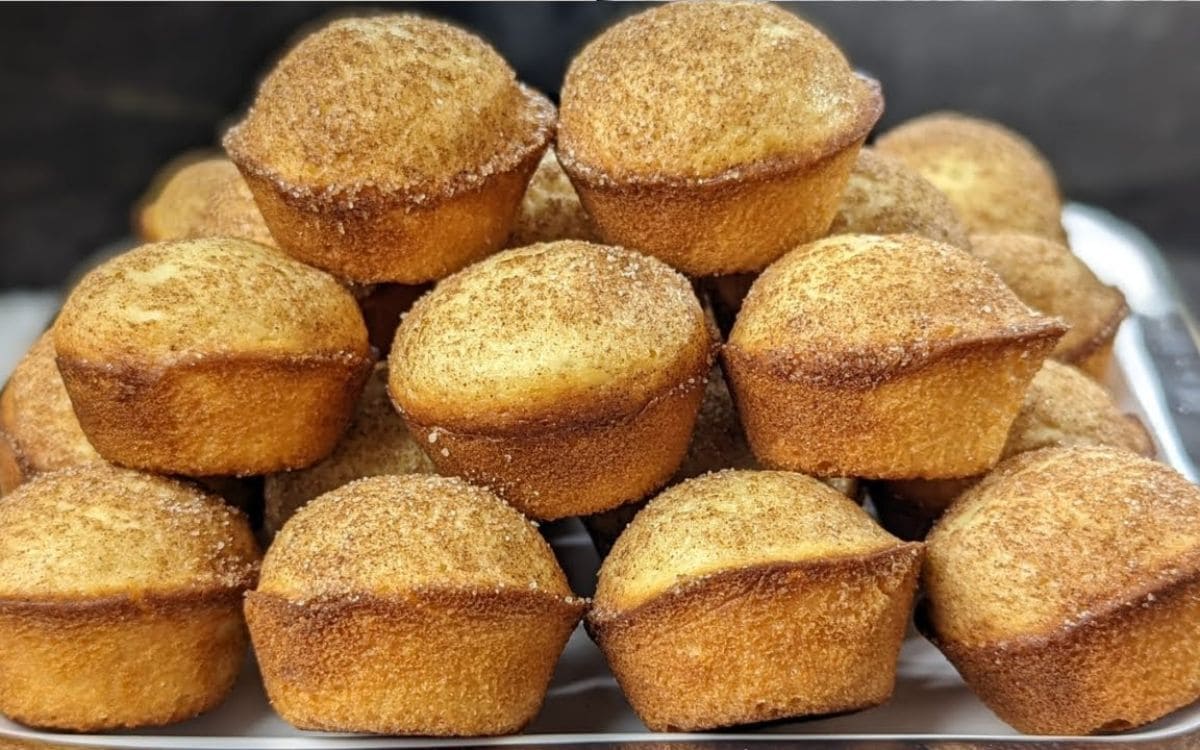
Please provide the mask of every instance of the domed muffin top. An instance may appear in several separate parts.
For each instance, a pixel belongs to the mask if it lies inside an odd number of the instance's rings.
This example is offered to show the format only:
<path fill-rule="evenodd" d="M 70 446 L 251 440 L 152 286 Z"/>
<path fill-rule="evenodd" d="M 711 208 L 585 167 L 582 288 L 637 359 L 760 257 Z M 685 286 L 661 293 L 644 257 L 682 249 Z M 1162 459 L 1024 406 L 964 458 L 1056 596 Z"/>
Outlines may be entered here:
<path fill-rule="evenodd" d="M 811 163 L 865 137 L 883 109 L 879 89 L 856 75 L 838 48 L 815 28 L 780 7 L 759 3 L 735 2 L 705 3 L 669 3 L 625 19 L 599 35 L 572 61 L 562 88 L 559 150 L 569 172 L 586 174 L 588 179 L 656 180 L 713 178 L 729 170 Z"/>
<path fill-rule="evenodd" d="M 139 232 L 146 241 L 176 240 L 216 236 L 236 237 L 274 246 L 275 242 L 267 227 L 248 186 L 235 165 L 227 158 L 212 157 L 200 159 L 188 159 L 178 164 L 167 165 L 139 211 Z"/>

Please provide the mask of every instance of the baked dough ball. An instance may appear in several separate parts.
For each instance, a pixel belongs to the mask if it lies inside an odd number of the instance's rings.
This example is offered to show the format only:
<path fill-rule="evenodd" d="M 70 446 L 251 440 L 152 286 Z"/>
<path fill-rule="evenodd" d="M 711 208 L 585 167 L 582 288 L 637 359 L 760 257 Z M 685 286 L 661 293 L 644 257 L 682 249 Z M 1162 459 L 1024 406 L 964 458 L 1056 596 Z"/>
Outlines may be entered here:
<path fill-rule="evenodd" d="M 554 133 L 555 109 L 545 97 L 518 83 L 506 62 L 481 39 L 453 26 L 411 15 L 385 15 L 337 20 L 306 37 L 283 57 L 265 79 L 246 118 L 225 135 L 224 146 L 245 177 L 279 246 L 300 259 L 350 281 L 415 284 L 439 279 L 501 248 L 507 238 L 526 185 Z"/>
<path fill-rule="evenodd" d="M 1004 463 L 956 502 L 929 535 L 924 580 L 928 606 L 922 626 L 977 694 L 1002 719 L 1024 733 L 1073 735 L 1122 730 L 1146 724 L 1200 697 L 1200 491 L 1171 468 L 1123 450 L 1100 447 L 1070 447 L 1028 452 Z"/>
<path fill-rule="evenodd" d="M 0 500 L 0 714 L 30 726 L 87 732 L 168 724 L 190 718 L 218 705 L 230 691 L 244 661 L 247 643 L 241 610 L 242 591 L 254 585 L 259 554 L 245 517 L 219 500 L 187 484 L 104 465 L 41 474 Z"/>
<path fill-rule="evenodd" d="M 967 250 L 971 247 L 967 228 L 946 195 L 933 184 L 899 160 L 868 148 L 862 148 L 859 153 L 830 228 L 830 234 L 914 234 Z"/>
<path fill-rule="evenodd" d="M 767 269 L 753 285 L 724 350 L 726 368 L 754 454 L 766 465 L 821 476 L 850 476 L 870 478 L 946 478 L 976 475 L 996 464 L 1027 385 L 1066 327 L 1059 321 L 1029 310 L 983 262 L 956 248 L 912 235 L 841 235 L 800 247 Z"/>
<path fill-rule="evenodd" d="M 175 160 L 162 169 L 135 210 L 135 231 L 144 242 L 190 239 L 214 236 L 232 236 L 274 246 L 274 241 L 247 185 L 235 165 L 228 158 L 198 154 L 189 154 Z"/>
<path fill-rule="evenodd" d="M 1123 294 L 1116 288 L 1105 284 L 1064 244 L 1027 234 L 1004 233 L 973 236 L 973 253 L 985 261 L 1026 304 L 1047 314 L 1059 317 L 1070 325 L 1070 329 L 1059 342 L 1053 353 L 1054 358 L 1074 364 L 1095 377 L 1103 378 L 1111 363 L 1114 339 L 1121 323 L 1129 311 Z"/>
<path fill-rule="evenodd" d="M 1025 452 L 1053 446 L 1098 445 L 1125 449 L 1150 458 L 1156 452 L 1153 440 L 1137 417 L 1124 413 L 1105 389 L 1077 368 L 1048 359 L 1032 381 L 1025 395 L 1023 404 L 1010 429 L 1001 457 L 1005 459 Z M 907 539 L 922 539 L 933 523 L 959 495 L 982 477 L 935 480 L 899 480 L 871 484 L 871 496 L 884 526 L 899 537 Z"/>
<path fill-rule="evenodd" d="M 629 250 L 566 240 L 505 251 L 446 279 L 416 303 L 399 327 L 389 363 L 389 391 L 409 427 L 441 473 L 462 476 L 492 489 L 527 515 L 543 520 L 593 513 L 641 499 L 667 482 L 685 457 L 715 347 L 714 334 L 687 280 L 659 261 Z"/>
<path fill-rule="evenodd" d="M 113 463 L 159 472 L 194 476 L 220 474 L 242 475 L 274 472 L 309 465 L 330 453 L 349 420 L 371 363 L 366 331 L 353 297 L 333 278 L 259 244 L 229 237 L 148 244 L 112 259 L 90 272 L 72 291 L 53 330 L 57 362 L 83 431 L 99 453 Z"/>
<path fill-rule="evenodd" d="M 273 537 L 295 511 L 312 499 L 357 479 L 374 476 L 433 472 L 433 465 L 409 433 L 387 395 L 387 370 L 383 364 L 377 364 L 366 386 L 351 424 L 332 453 L 320 462 L 308 468 L 267 476 L 264 485 L 264 523 L 267 534 Z"/>
<path fill-rule="evenodd" d="M 859 147 L 883 110 L 879 85 L 856 75 L 838 48 L 819 31 L 787 11 L 766 3 L 669 3 L 630 17 L 603 32 L 572 61 L 562 88 L 558 153 L 601 237 L 609 243 L 635 248 L 660 258 L 691 276 L 758 271 L 793 247 L 826 234 Z"/>
<path fill-rule="evenodd" d="M 863 510 L 836 491 L 809 477 L 781 472 L 723 471 L 677 484 L 651 501 L 622 534 L 601 567 L 589 627 L 636 713 L 653 730 L 686 731 L 865 708 L 887 701 L 893 688 L 897 658 L 912 605 L 921 557 L 921 545 L 897 540 L 875 524 Z"/>
<path fill-rule="evenodd" d="M 351 483 L 308 503 L 286 524 L 267 553 L 258 589 L 247 596 L 246 614 L 267 693 L 274 707 L 287 722 L 304 729 L 446 736 L 490 735 L 517 732 L 537 714 L 558 657 L 586 604 L 573 596 L 550 548 L 532 524 L 490 492 L 453 478 L 410 475 L 369 478 Z"/>
<path fill-rule="evenodd" d="M 972 233 L 1015 231 L 1029 233 L 1060 241 L 1066 238 L 1061 222 L 1062 200 L 1053 170 L 1036 148 L 1020 135 L 996 123 L 951 112 L 939 112 L 912 119 L 879 137 L 875 144 L 877 151 L 902 160 L 945 193 Z"/>
<path fill-rule="evenodd" d="M 508 247 L 518 247 L 536 243 L 570 239 L 594 241 L 597 236 L 574 188 L 559 163 L 554 151 L 550 149 L 546 152 L 533 175 L 520 206 L 508 243 Z"/>

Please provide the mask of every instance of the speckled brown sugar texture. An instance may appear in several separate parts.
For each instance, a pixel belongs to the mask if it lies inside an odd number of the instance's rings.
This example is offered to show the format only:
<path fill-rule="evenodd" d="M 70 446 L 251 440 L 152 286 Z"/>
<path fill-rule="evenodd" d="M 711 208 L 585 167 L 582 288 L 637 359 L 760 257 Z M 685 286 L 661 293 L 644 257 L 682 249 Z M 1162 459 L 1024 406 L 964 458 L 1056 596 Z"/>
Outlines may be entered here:
<path fill-rule="evenodd" d="M 547 519 L 598 512 L 643 498 L 668 480 L 684 458 L 716 346 L 715 335 L 687 280 L 662 262 L 632 251 L 575 241 L 561 241 L 508 250 L 448 278 L 416 303 L 401 325 L 389 360 L 389 389 L 408 426 L 440 471 L 486 485 L 532 517 Z"/>
<path fill-rule="evenodd" d="M 234 164 L 228 158 L 203 154 L 187 154 L 175 160 L 162 169 L 134 210 L 134 230 L 144 242 L 153 242 L 219 236 L 236 237 L 274 246 L 275 242 L 266 225 L 247 184 Z"/>
<path fill-rule="evenodd" d="M 1111 363 L 1113 343 L 1118 330 L 1130 310 L 1120 289 L 1103 283 L 1065 244 L 1033 235 L 1016 233 L 979 234 L 972 238 L 973 253 L 994 269 L 1023 301 L 1033 308 L 1065 320 L 1071 327 L 1059 342 L 1052 355 L 1056 358 L 1075 365 L 1094 377 L 1103 379 Z"/>
<path fill-rule="evenodd" d="M 369 478 L 350 483 L 303 506 L 282 530 L 267 554 L 258 589 L 247 597 L 246 612 L 268 695 L 277 711 L 290 723 L 304 729 L 446 736 L 470 736 L 516 732 L 533 718 L 542 703 L 554 665 L 587 603 L 573 596 L 548 544 L 531 523 L 489 491 L 454 478 L 412 475 Z"/>
<path fill-rule="evenodd" d="M 365 327 L 353 297 L 335 279 L 264 246 L 230 237 L 145 245 L 110 260 L 87 275 L 71 293 L 53 329 L 57 363 L 82 429 L 101 456 L 114 463 L 160 472 L 193 476 L 267 473 L 309 465 L 330 453 L 348 422 L 372 362 Z"/>
<path fill-rule="evenodd" d="M 243 663 L 247 641 L 241 613 L 241 593 L 255 584 L 260 555 L 245 517 L 218 499 L 184 483 L 104 465 L 41 474 L 0 500 L 0 713 L 31 726 L 87 732 L 161 725 L 188 719 L 219 704 L 229 692 Z"/>
<path fill-rule="evenodd" d="M 1027 385 L 1066 328 L 1061 322 L 1028 309 L 985 264 L 961 250 L 915 235 L 840 235 L 799 247 L 767 269 L 753 284 L 723 352 L 723 359 L 754 454 L 767 466 L 827 476 L 905 479 L 970 477 L 995 465 Z"/>
<path fill-rule="evenodd" d="M 413 15 L 388 15 L 338 20 L 309 35 L 284 56 L 265 79 L 247 116 L 226 134 L 223 144 L 246 178 L 270 229 L 284 251 L 351 281 L 416 284 L 438 279 L 500 248 L 508 236 L 527 183 L 554 135 L 555 109 L 545 97 L 518 83 L 506 62 L 482 40 L 456 27 Z"/>
<path fill-rule="evenodd" d="M 1003 232 L 1026 232 L 1065 243 L 1066 235 L 1061 222 L 1062 199 L 1053 168 L 1028 140 L 997 123 L 951 112 L 938 112 L 910 120 L 880 136 L 874 145 L 880 152 L 902 160 L 945 193 L 972 233 Z"/>
<path fill-rule="evenodd" d="M 554 152 L 551 148 L 544 155 L 527 188 L 507 243 L 507 247 L 517 247 L 544 242 L 573 239 L 597 242 L 598 237 L 576 191 L 558 161 Z"/>
<path fill-rule="evenodd" d="M 1150 723 L 1200 696 L 1200 491 L 1169 467 L 1126 451 L 1105 447 L 1069 447 L 1038 450 L 1009 459 L 955 503 L 929 534 L 923 578 L 928 604 L 918 621 L 923 630 L 953 663 L 980 698 L 1005 721 L 1024 733 L 1070 735 L 1124 730 Z"/>
<path fill-rule="evenodd" d="M 619 538 L 603 564 L 588 625 L 634 710 L 652 730 L 688 731 L 864 708 L 888 700 L 894 682 L 896 661 L 915 590 L 922 547 L 892 538 L 851 501 L 813 478 L 782 472 L 724 471 L 684 481 L 653 498 Z"/>
<path fill-rule="evenodd" d="M 856 76 L 837 47 L 813 27 L 779 7 L 754 3 L 687 3 L 664 5 L 631 17 L 605 31 L 573 60 L 563 85 L 558 155 L 603 240 L 638 249 L 661 258 L 691 276 L 757 271 L 795 245 L 825 235 L 859 147 L 883 110 L 879 85 Z"/>
<path fill-rule="evenodd" d="M 1081 445 L 1104 445 L 1127 450 L 1151 458 L 1155 453 L 1155 445 L 1148 431 L 1137 417 L 1123 412 L 1110 393 L 1092 378 L 1074 367 L 1048 359 L 1031 382 L 1020 410 L 1010 429 L 1001 457 L 1006 459 L 1022 453 L 1047 447 Z M 884 527 L 903 539 L 923 539 L 933 523 L 959 495 L 979 481 L 980 476 L 962 479 L 938 480 L 902 480 L 872 483 L 871 496 Z"/>

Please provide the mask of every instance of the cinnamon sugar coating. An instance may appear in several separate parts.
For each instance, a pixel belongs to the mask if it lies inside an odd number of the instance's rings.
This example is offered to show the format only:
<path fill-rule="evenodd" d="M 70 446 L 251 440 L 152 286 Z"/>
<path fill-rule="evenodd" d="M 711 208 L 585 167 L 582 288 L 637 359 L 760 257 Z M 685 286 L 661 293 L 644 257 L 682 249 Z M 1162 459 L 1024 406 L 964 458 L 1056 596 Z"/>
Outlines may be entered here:
<path fill-rule="evenodd" d="M 596 241 L 596 234 L 575 190 L 558 161 L 554 152 L 552 148 L 544 155 L 527 188 L 507 244 L 511 247 L 519 247 L 536 243 L 570 239 Z"/>
<path fill-rule="evenodd" d="M 996 123 L 951 112 L 941 112 L 922 116 L 906 122 L 879 137 L 874 145 L 878 151 L 900 159 L 945 193 L 972 233 L 1013 231 L 1030 233 L 1060 241 L 1066 240 L 1061 222 L 1062 200 L 1054 172 L 1044 157 L 1022 136 Z"/>
<path fill-rule="evenodd" d="M 155 178 L 151 187 L 140 201 L 135 216 L 135 229 L 142 240 L 148 242 L 189 239 L 213 236 L 231 236 L 274 246 L 274 241 L 247 185 L 235 165 L 226 157 L 185 155 L 165 166 Z"/>

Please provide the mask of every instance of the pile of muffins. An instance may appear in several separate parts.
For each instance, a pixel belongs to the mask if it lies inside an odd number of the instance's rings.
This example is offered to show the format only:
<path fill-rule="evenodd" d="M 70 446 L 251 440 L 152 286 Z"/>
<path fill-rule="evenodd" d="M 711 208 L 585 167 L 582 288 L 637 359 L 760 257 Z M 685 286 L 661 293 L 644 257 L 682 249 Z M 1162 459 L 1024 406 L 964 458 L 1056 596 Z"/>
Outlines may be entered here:
<path fill-rule="evenodd" d="M 1060 222 L 1061 200 L 1051 168 L 1027 141 L 999 125 L 952 113 L 917 117 L 863 146 L 883 109 L 882 94 L 812 25 L 770 4 L 691 4 L 660 6 L 621 21 L 586 46 L 569 66 L 557 111 L 479 37 L 411 14 L 339 19 L 302 38 L 263 79 L 251 109 L 222 138 L 227 157 L 189 158 L 170 166 L 135 212 L 142 245 L 96 267 L 73 288 L 54 324 L 17 368 L 0 397 L 0 713 L 27 725 L 85 732 L 168 724 L 213 708 L 228 695 L 250 641 L 272 706 L 300 729 L 452 736 L 516 733 L 536 716 L 567 638 L 582 619 L 633 708 L 650 729 L 687 731 L 858 710 L 888 701 L 907 625 L 914 620 L 996 715 L 1024 733 L 1082 734 L 1138 727 L 1200 697 L 1200 490 L 1153 457 L 1153 440 L 1102 385 L 1126 303 L 1071 253 Z M 606 555 L 592 600 L 574 594 L 537 523 L 581 517 Z"/>

